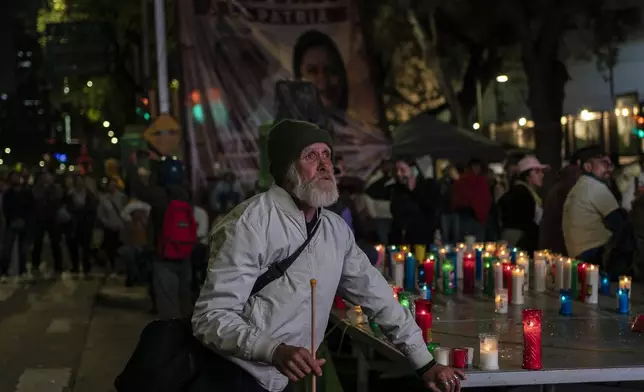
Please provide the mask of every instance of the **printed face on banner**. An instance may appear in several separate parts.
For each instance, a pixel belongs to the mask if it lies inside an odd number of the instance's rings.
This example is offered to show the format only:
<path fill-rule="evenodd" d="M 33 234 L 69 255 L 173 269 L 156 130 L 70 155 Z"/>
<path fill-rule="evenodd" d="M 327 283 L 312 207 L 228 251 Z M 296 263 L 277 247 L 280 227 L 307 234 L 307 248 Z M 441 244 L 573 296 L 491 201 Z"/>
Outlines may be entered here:
<path fill-rule="evenodd" d="M 192 139 L 202 141 L 194 154 L 206 161 L 221 149 L 228 160 L 226 165 L 233 170 L 246 182 L 251 174 L 258 175 L 260 150 L 265 147 L 258 143 L 259 126 L 273 121 L 275 114 L 275 86 L 278 81 L 295 80 L 310 82 L 316 89 L 322 104 L 334 123 L 335 148 L 345 157 L 348 171 L 352 174 L 371 172 L 380 161 L 388 146 L 385 136 L 377 127 L 378 107 L 366 57 L 356 0 L 282 0 L 278 1 L 258 0 L 196 0 L 179 2 L 181 18 L 182 43 L 191 49 L 183 51 L 182 58 L 187 94 L 185 101 L 192 116 L 188 131 L 198 133 Z M 218 89 L 217 99 L 201 96 L 196 102 L 190 93 Z M 213 167 L 211 162 L 204 162 L 201 166 L 207 168 Z"/>

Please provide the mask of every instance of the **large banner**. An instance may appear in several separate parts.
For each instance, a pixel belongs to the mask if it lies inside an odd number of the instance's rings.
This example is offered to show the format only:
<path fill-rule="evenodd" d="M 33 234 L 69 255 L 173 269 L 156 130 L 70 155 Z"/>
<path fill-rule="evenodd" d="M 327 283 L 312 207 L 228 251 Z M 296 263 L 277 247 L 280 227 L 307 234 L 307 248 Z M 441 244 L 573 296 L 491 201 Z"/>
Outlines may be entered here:
<path fill-rule="evenodd" d="M 257 181 L 260 163 L 259 126 L 272 121 L 275 114 L 275 83 L 281 80 L 302 80 L 310 82 L 316 87 L 321 101 L 333 123 L 336 154 L 341 155 L 346 163 L 348 173 L 364 177 L 390 152 L 387 138 L 377 126 L 378 101 L 375 96 L 357 11 L 357 0 L 188 0 L 179 2 L 179 11 L 185 98 L 192 166 L 197 179 L 211 176 L 222 165 L 239 175 L 246 184 Z"/>

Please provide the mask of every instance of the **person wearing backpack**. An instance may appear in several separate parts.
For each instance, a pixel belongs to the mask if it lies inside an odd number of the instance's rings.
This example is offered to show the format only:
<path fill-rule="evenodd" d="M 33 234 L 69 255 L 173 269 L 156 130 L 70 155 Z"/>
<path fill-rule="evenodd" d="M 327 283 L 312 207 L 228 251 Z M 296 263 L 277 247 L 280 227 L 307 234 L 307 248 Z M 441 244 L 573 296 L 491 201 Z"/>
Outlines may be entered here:
<path fill-rule="evenodd" d="M 156 182 L 152 177 L 148 179 L 148 187 L 144 184 L 135 166 L 129 169 L 130 186 L 135 197 L 151 206 L 149 221 L 149 242 L 155 249 L 155 260 L 152 267 L 152 292 L 159 318 L 164 319 L 189 317 L 192 311 L 192 297 L 191 293 L 192 275 L 191 255 L 194 247 L 198 242 L 197 227 L 189 195 L 184 185 L 184 172 L 182 164 L 179 160 L 163 157 L 157 164 Z M 133 155 L 133 160 L 136 166 L 136 155 Z"/>
<path fill-rule="evenodd" d="M 390 340 L 406 357 L 426 387 L 432 390 L 459 391 L 463 373 L 434 361 L 412 316 L 401 307 L 392 295 L 391 287 L 356 244 L 352 231 L 340 216 L 325 209 L 337 201 L 338 191 L 333 172 L 333 148 L 330 134 L 311 123 L 295 120 L 281 120 L 270 129 L 267 148 L 271 171 L 276 183 L 267 191 L 242 202 L 213 227 L 208 272 L 192 317 L 192 333 L 212 355 L 186 389 L 191 392 L 212 391 L 279 392 L 290 389 L 289 382 L 296 382 L 312 374 L 321 376 L 325 360 L 314 357 L 309 349 L 321 347 L 335 293 L 355 304 L 360 305 L 368 317 L 380 326 Z M 311 306 L 312 286 L 315 291 L 315 312 Z M 318 332 L 312 342 L 312 327 Z"/>

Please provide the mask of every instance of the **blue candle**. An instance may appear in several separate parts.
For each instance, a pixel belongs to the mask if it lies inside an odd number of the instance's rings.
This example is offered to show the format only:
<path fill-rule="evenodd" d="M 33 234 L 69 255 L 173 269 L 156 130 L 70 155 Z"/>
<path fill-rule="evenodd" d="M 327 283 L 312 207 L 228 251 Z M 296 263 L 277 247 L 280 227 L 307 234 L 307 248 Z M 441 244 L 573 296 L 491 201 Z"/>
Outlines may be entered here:
<path fill-rule="evenodd" d="M 394 254 L 398 252 L 398 247 L 394 245 L 393 245 L 385 247 L 387 252 L 388 252 L 388 256 L 386 259 L 386 271 L 389 271 L 389 274 L 391 277 L 393 269 L 394 265 Z"/>
<path fill-rule="evenodd" d="M 618 289 L 617 294 L 617 313 L 622 314 L 628 314 L 629 312 L 629 289 Z"/>
<path fill-rule="evenodd" d="M 611 293 L 610 280 L 608 274 L 605 272 L 601 272 L 600 275 L 600 281 L 599 292 L 600 294 L 609 296 Z"/>
<path fill-rule="evenodd" d="M 572 315 L 572 295 L 570 290 L 568 289 L 561 289 L 560 292 L 560 309 L 559 313 L 562 315 L 568 316 Z"/>
<path fill-rule="evenodd" d="M 423 283 L 420 287 L 420 291 L 419 289 L 421 299 L 430 300 L 431 298 L 431 285 L 429 285 L 425 283 Z"/>
<path fill-rule="evenodd" d="M 517 259 L 517 255 L 518 249 L 515 247 L 513 247 L 510 251 L 510 259 L 512 264 L 516 264 Z"/>
<path fill-rule="evenodd" d="M 404 276 L 404 286 L 405 290 L 411 292 L 415 291 L 416 287 L 416 261 L 414 256 L 412 252 L 407 252 L 405 259 Z"/>
<path fill-rule="evenodd" d="M 483 255 L 483 250 L 479 248 L 475 248 L 475 260 L 476 280 L 482 280 L 483 266 L 483 260 L 482 253 Z"/>
<path fill-rule="evenodd" d="M 458 280 L 456 276 L 456 272 L 458 269 L 458 258 L 456 252 L 452 251 L 447 253 L 446 256 L 446 260 L 450 260 L 453 267 L 453 287 L 454 293 L 457 289 L 458 285 Z"/>

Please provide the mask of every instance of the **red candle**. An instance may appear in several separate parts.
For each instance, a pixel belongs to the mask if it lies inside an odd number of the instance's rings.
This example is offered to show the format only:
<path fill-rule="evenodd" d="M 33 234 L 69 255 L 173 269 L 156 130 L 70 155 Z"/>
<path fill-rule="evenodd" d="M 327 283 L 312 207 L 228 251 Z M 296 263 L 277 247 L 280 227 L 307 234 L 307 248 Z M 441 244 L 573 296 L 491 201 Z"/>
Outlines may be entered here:
<path fill-rule="evenodd" d="M 392 285 L 393 294 L 394 298 L 398 299 L 398 294 L 403 291 L 403 288 L 398 286 L 394 286 Z"/>
<path fill-rule="evenodd" d="M 508 303 L 511 303 L 512 299 L 512 275 L 513 265 L 510 263 L 503 263 L 503 285 L 508 291 Z"/>
<path fill-rule="evenodd" d="M 333 306 L 336 309 L 347 309 L 347 307 L 341 297 L 336 295 L 334 299 Z"/>
<path fill-rule="evenodd" d="M 535 309 L 524 309 L 522 312 L 524 336 L 523 368 L 529 370 L 538 370 L 542 369 L 542 355 L 541 351 L 542 347 L 541 339 L 542 331 L 542 311 Z"/>
<path fill-rule="evenodd" d="M 463 369 L 466 368 L 468 360 L 468 348 L 456 348 L 451 350 L 451 366 L 457 368 Z"/>
<path fill-rule="evenodd" d="M 578 293 L 578 299 L 583 302 L 585 302 L 587 291 L 587 276 L 586 272 L 587 264 L 579 262 L 577 266 L 577 274 L 580 289 Z"/>
<path fill-rule="evenodd" d="M 416 312 L 415 320 L 421 330 L 424 341 L 427 343 L 432 341 L 431 333 L 432 323 L 432 315 L 430 310 L 429 312 L 424 309 L 419 310 L 417 307 Z"/>
<path fill-rule="evenodd" d="M 473 252 L 466 252 L 463 256 L 463 294 L 475 294 L 475 258 Z"/>
<path fill-rule="evenodd" d="M 434 255 L 430 255 L 429 257 L 424 260 L 423 265 L 424 277 L 424 281 L 429 288 L 433 289 L 435 276 L 435 270 L 436 264 L 435 266 L 436 261 Z"/>

